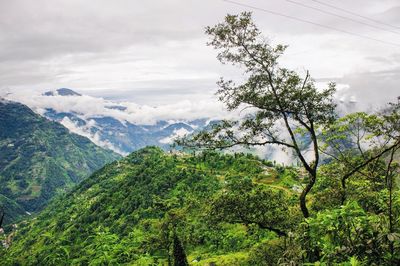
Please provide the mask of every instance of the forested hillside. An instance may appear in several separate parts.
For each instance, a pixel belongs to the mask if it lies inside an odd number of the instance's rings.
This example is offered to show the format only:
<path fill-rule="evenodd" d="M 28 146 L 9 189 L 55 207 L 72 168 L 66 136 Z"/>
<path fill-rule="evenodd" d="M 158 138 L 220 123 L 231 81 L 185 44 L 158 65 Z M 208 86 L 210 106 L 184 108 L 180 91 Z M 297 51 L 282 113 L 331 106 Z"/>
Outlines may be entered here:
<path fill-rule="evenodd" d="M 166 154 L 158 148 L 151 147 L 133 153 L 123 160 L 108 165 L 85 180 L 70 193 L 55 200 L 32 222 L 22 224 L 15 234 L 10 248 L 3 253 L 8 260 L 2 264 L 19 263 L 23 265 L 36 265 L 42 263 L 49 265 L 89 264 L 93 265 L 108 264 L 134 264 L 149 265 L 153 263 L 167 263 L 168 259 L 172 260 L 173 244 L 175 235 L 185 248 L 190 261 L 196 260 L 204 262 L 219 261 L 229 265 L 247 262 L 263 243 L 281 244 L 278 237 L 281 233 L 286 235 L 296 221 L 297 213 L 294 207 L 297 193 L 292 188 L 294 184 L 301 184 L 301 178 L 297 169 L 277 167 L 266 161 L 261 161 L 250 155 L 222 155 L 215 153 L 205 153 L 198 156 L 181 156 Z M 244 215 L 249 221 L 239 221 L 239 215 Z M 232 223 L 225 222 L 225 219 L 232 219 Z M 258 219 L 254 225 L 252 218 Z"/>
<path fill-rule="evenodd" d="M 66 128 L 59 124 L 48 120 L 36 114 L 26 106 L 18 103 L 7 101 L 0 101 L 0 202 L 4 207 L 6 213 L 5 218 L 5 223 L 9 223 L 22 214 L 21 210 L 32 212 L 41 209 L 58 191 L 72 186 L 97 169 L 119 157 L 119 156 L 110 151 L 105 150 L 97 146 L 87 139 L 78 135 L 70 133 Z"/>
<path fill-rule="evenodd" d="M 77 186 L 72 192 L 58 197 L 34 221 L 21 223 L 6 243 L 11 247 L 2 250 L 2 265 L 101 265 L 106 264 L 147 265 L 166 265 L 176 260 L 177 245 L 182 248 L 190 265 L 245 265 L 274 265 L 288 263 L 300 264 L 308 260 L 305 254 L 311 250 L 324 262 L 359 263 L 354 265 L 381 265 L 394 258 L 390 254 L 390 243 L 394 244 L 394 256 L 398 256 L 397 250 L 399 239 L 396 232 L 389 232 L 386 223 L 388 219 L 387 191 L 382 185 L 382 179 L 369 181 L 361 176 L 349 183 L 348 202 L 340 207 L 340 186 L 335 184 L 340 180 L 335 177 L 335 164 L 322 167 L 320 179 L 309 200 L 313 217 L 304 220 L 298 205 L 299 192 L 308 179 L 301 168 L 284 167 L 243 154 L 227 155 L 206 152 L 196 156 L 166 154 L 158 148 L 150 147 L 133 153 L 123 160 L 107 165 Z M 396 200 L 393 210 L 397 219 L 400 205 Z"/>

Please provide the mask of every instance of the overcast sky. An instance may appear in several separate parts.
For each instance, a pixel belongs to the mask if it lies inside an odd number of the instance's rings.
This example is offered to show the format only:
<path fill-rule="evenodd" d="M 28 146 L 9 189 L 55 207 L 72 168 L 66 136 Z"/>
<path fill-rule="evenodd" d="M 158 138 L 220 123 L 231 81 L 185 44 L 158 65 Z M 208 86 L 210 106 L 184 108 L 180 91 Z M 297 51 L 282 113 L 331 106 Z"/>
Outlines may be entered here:
<path fill-rule="evenodd" d="M 212 48 L 206 46 L 207 38 L 204 34 L 204 27 L 221 21 L 227 13 L 235 14 L 245 10 L 253 11 L 255 22 L 273 43 L 282 43 L 290 45 L 281 63 L 299 71 L 309 70 L 314 78 L 321 81 L 333 80 L 340 83 L 339 97 L 345 101 L 355 100 L 364 106 L 374 103 L 384 103 L 395 99 L 400 93 L 399 85 L 400 79 L 400 0 L 318 0 L 388 24 L 380 24 L 341 12 L 311 0 L 234 0 L 241 3 L 335 28 L 369 38 L 364 38 L 274 15 L 264 11 L 241 7 L 221 0 L 95 0 L 91 1 L 75 0 L 0 0 L 0 91 L 28 91 L 35 93 L 61 87 L 71 88 L 81 93 L 117 100 L 131 101 L 154 106 L 184 100 L 195 101 L 211 98 L 216 89 L 215 81 L 221 76 L 233 77 L 239 73 L 230 67 L 220 65 Z M 347 17 L 362 23 L 350 21 L 295 4 L 292 1 Z"/>

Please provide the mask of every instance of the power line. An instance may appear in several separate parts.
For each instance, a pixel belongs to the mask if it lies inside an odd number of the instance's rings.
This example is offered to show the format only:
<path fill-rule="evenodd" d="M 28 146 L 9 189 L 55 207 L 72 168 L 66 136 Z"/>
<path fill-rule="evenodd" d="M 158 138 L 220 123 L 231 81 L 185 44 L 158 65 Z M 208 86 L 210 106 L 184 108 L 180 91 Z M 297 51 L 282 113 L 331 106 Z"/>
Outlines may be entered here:
<path fill-rule="evenodd" d="M 294 20 L 324 28 L 339 32 L 344 33 L 362 38 L 382 43 L 393 46 L 400 47 L 400 44 L 396 43 L 389 42 L 360 34 L 351 32 L 333 27 L 315 22 L 296 17 L 288 15 L 274 11 L 262 8 L 237 2 L 230 0 L 222 0 L 222 1 L 240 6 L 272 14 L 277 16 L 284 17 L 289 19 Z"/>
<path fill-rule="evenodd" d="M 400 27 L 384 22 L 365 16 L 361 15 L 356 13 L 330 4 L 317 0 L 309 0 L 318 3 L 321 5 L 327 6 L 334 9 L 339 10 L 346 13 L 371 21 L 376 23 L 397 29 L 400 29 Z"/>
<path fill-rule="evenodd" d="M 400 35 L 400 33 L 398 32 L 387 29 L 374 25 L 367 23 L 364 22 L 359 20 L 353 19 L 349 17 L 344 16 L 328 11 L 315 7 L 311 6 L 295 1 L 289 0 L 285 0 L 288 2 L 294 4 L 310 9 L 315 10 L 319 12 L 327 14 L 347 20 L 360 24 L 371 27 L 377 29 L 392 33 L 399 35 Z"/>

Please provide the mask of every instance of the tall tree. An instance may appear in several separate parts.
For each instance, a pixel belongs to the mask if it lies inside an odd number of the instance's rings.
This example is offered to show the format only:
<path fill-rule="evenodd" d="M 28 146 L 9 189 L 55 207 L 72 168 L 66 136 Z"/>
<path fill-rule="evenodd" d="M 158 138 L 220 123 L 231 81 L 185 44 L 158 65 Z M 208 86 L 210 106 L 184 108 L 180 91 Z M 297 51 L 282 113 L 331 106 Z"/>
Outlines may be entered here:
<path fill-rule="evenodd" d="M 324 90 L 317 89 L 308 72 L 302 77 L 294 71 L 280 66 L 278 60 L 287 47 L 283 45 L 274 46 L 264 39 L 260 31 L 253 22 L 249 12 L 245 12 L 238 15 L 227 15 L 224 22 L 211 27 L 206 27 L 206 33 L 212 38 L 208 44 L 220 52 L 217 57 L 222 64 L 228 63 L 238 66 L 242 69 L 247 80 L 238 86 L 234 81 L 221 79 L 218 83 L 220 88 L 218 92 L 219 98 L 227 107 L 229 111 L 248 109 L 249 113 L 238 121 L 225 121 L 213 126 L 212 131 L 204 131 L 192 137 L 178 141 L 178 144 L 197 147 L 220 148 L 229 148 L 237 145 L 252 146 L 277 145 L 293 151 L 310 176 L 300 196 L 300 206 L 304 217 L 309 217 L 309 211 L 306 204 L 306 197 L 316 182 L 318 165 L 320 158 L 317 134 L 320 126 L 332 122 L 335 118 L 335 105 L 333 101 L 333 95 L 336 86 L 332 83 Z M 303 139 L 310 139 L 312 143 L 305 143 Z M 312 154 L 311 159 L 306 157 L 306 153 Z"/>
<path fill-rule="evenodd" d="M 173 252 L 174 262 L 174 266 L 188 266 L 189 264 L 187 260 L 186 254 L 183 247 L 181 242 L 175 232 L 173 240 Z"/>

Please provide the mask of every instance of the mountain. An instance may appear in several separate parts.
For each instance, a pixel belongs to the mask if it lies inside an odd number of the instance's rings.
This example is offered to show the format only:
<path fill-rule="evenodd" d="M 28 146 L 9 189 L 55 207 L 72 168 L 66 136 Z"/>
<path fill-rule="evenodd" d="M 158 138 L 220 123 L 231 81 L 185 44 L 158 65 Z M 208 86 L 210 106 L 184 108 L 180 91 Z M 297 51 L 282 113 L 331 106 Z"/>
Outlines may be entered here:
<path fill-rule="evenodd" d="M 171 145 L 176 137 L 191 133 L 207 126 L 209 119 L 206 117 L 197 118 L 185 105 L 178 114 L 173 114 L 178 109 L 173 106 L 153 107 L 127 102 L 118 102 L 106 100 L 101 98 L 84 95 L 67 88 L 61 88 L 56 90 L 50 91 L 28 98 L 24 95 L 8 94 L 7 98 L 24 103 L 36 112 L 47 118 L 58 122 L 62 124 L 73 132 L 88 138 L 98 145 L 104 148 L 110 149 L 122 155 L 126 155 L 134 151 L 147 146 L 158 146 L 165 150 L 169 150 Z M 186 116 L 191 116 L 196 118 L 183 118 Z"/>
<path fill-rule="evenodd" d="M 207 123 L 206 119 L 184 122 L 168 122 L 163 120 L 159 121 L 152 125 L 138 124 L 132 123 L 128 121 L 122 121 L 111 116 L 91 117 L 84 117 L 79 114 L 71 112 L 58 112 L 48 107 L 42 115 L 48 118 L 61 123 L 75 132 L 89 138 L 100 146 L 111 149 L 118 153 L 125 155 L 133 151 L 149 146 L 158 146 L 168 151 L 175 138 L 183 135 L 192 133 L 198 129 L 204 127 Z M 124 112 L 122 108 L 118 108 L 114 106 L 112 108 L 120 112 Z"/>
<path fill-rule="evenodd" d="M 48 91 L 43 94 L 43 95 L 48 96 L 57 96 L 55 95 L 64 96 L 82 96 L 82 95 L 70 89 L 66 88 L 61 88 L 54 91 Z"/>
<path fill-rule="evenodd" d="M 20 224 L 13 238 L 10 248 L 5 251 L 3 265 L 149 265 L 166 265 L 171 249 L 171 235 L 175 232 L 184 245 L 190 261 L 201 260 L 199 265 L 210 265 L 215 261 L 227 263 L 217 265 L 245 265 L 240 263 L 248 257 L 248 251 L 259 242 L 272 237 L 273 233 L 254 227 L 247 228 L 241 224 L 216 223 L 208 220 L 214 218 L 207 214 L 213 200 L 235 183 L 253 179 L 258 181 L 260 191 L 271 191 L 262 183 L 278 181 L 274 184 L 280 196 L 285 190 L 290 191 L 289 180 L 295 173 L 281 174 L 269 162 L 260 160 L 248 154 L 224 155 L 216 153 L 206 153 L 196 156 L 164 153 L 160 148 L 149 147 L 134 152 L 122 160 L 107 165 L 82 182 L 72 191 L 54 200 L 36 219 Z M 238 186 L 245 188 L 252 187 L 251 183 Z M 276 206 L 285 210 L 286 206 Z"/>
<path fill-rule="evenodd" d="M 149 146 L 157 146 L 167 151 L 171 149 L 171 145 L 177 137 L 193 133 L 208 128 L 213 124 L 224 119 L 236 119 L 246 114 L 243 110 L 233 115 L 226 111 L 222 105 L 216 105 L 209 102 L 205 104 L 200 101 L 195 103 L 186 101 L 155 106 L 142 105 L 131 102 L 109 100 L 79 93 L 69 88 L 62 88 L 32 95 L 16 91 L 3 93 L 3 97 L 25 104 L 37 113 L 51 120 L 57 121 L 67 127 L 70 131 L 88 138 L 97 145 L 125 156 L 133 151 Z M 288 164 L 294 164 L 293 155 L 276 147 L 268 147 L 256 147 L 250 151 L 262 157 Z M 357 106 L 354 100 L 344 97 L 338 100 L 338 111 L 343 114 L 355 111 Z M 302 141 L 306 149 L 310 141 L 304 138 Z"/>
<path fill-rule="evenodd" d="M 39 210 L 59 191 L 71 187 L 93 172 L 107 163 L 120 157 L 111 151 L 105 150 L 97 146 L 88 139 L 76 134 L 70 133 L 68 129 L 58 123 L 49 120 L 35 113 L 25 105 L 5 100 L 0 100 L 0 204 L 5 205 L 7 222 L 21 216 L 21 210 L 32 212 Z"/>

